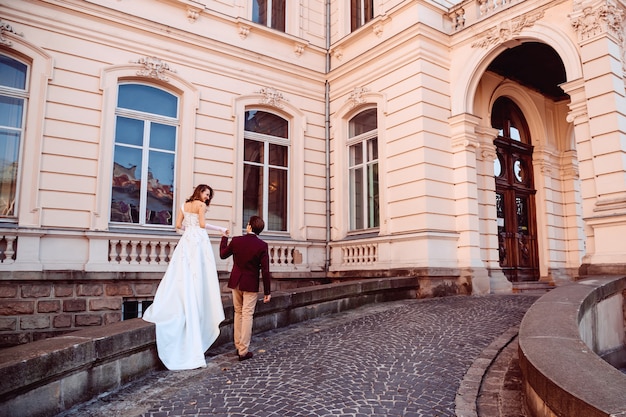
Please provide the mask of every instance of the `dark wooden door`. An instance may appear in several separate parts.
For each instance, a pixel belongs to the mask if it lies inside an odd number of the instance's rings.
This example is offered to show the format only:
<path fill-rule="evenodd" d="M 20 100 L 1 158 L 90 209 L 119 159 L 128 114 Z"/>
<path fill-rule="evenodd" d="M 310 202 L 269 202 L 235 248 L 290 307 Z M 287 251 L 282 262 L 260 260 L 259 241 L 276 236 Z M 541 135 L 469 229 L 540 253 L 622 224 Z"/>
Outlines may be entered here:
<path fill-rule="evenodd" d="M 496 124 L 492 117 L 492 124 L 502 133 L 494 141 L 497 151 L 497 156 L 494 169 L 496 184 L 496 201 L 499 249 L 499 265 L 510 282 L 529 281 L 537 281 L 539 277 L 539 267 L 535 202 L 536 191 L 534 187 L 532 158 L 533 148 L 529 140 L 525 122 L 518 108 L 509 99 L 496 111 L 497 101 L 492 115 L 501 117 Z"/>

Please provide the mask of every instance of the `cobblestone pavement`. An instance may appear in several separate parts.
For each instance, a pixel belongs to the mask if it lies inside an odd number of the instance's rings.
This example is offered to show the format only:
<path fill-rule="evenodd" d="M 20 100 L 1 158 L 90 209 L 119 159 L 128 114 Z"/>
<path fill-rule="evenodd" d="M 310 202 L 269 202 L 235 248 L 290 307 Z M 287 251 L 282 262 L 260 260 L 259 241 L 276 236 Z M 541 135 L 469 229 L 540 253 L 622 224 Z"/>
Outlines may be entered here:
<path fill-rule="evenodd" d="M 255 335 L 251 346 L 255 357 L 239 363 L 231 344 L 209 350 L 210 359 L 206 368 L 188 371 L 157 371 L 115 392 L 102 395 L 89 403 L 78 406 L 59 415 L 65 417 L 114 417 L 221 416 L 238 417 L 343 416 L 354 417 L 377 416 L 415 417 L 472 416 L 523 416 L 519 402 L 519 389 L 509 383 L 515 378 L 517 328 L 525 312 L 539 296 L 533 295 L 491 295 L 487 296 L 459 296 L 419 300 L 407 300 L 375 304 Z"/>

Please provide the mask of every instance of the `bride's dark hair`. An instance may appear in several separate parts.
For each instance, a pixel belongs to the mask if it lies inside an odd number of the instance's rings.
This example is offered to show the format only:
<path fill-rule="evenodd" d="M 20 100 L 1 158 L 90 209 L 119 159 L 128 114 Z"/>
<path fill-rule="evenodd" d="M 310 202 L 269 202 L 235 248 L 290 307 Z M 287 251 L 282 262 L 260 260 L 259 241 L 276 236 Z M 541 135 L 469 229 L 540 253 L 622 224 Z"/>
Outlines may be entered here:
<path fill-rule="evenodd" d="M 214 195 L 214 192 L 212 188 L 208 185 L 204 184 L 199 184 L 195 189 L 193 193 L 186 201 L 187 202 L 191 202 L 196 200 L 203 201 L 202 198 L 202 194 L 205 190 L 209 189 L 209 195 L 208 199 L 204 201 L 208 207 Z"/>

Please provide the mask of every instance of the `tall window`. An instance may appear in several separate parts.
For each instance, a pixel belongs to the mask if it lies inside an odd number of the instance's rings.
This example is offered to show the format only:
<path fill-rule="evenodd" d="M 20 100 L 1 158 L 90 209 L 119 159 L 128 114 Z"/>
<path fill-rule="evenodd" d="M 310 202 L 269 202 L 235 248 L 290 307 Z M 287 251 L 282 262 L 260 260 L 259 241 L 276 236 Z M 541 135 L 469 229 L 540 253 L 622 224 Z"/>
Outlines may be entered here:
<path fill-rule="evenodd" d="M 27 65 L 12 58 L 4 55 L 0 55 L 0 217 L 16 216 L 16 199 L 20 154 L 20 148 L 24 131 L 23 125 L 25 116 L 24 112 L 27 96 L 26 86 L 27 82 Z"/>
<path fill-rule="evenodd" d="M 373 7 L 373 0 L 351 0 L 351 31 L 353 31 L 364 25 L 368 22 L 373 19 L 374 12 Z"/>
<path fill-rule="evenodd" d="M 143 84 L 120 84 L 118 92 L 118 101 L 116 109 L 115 143 L 113 169 L 110 222 L 129 223 L 139 225 L 173 225 L 173 213 L 176 140 L 178 124 L 178 98 L 163 90 Z"/>
<path fill-rule="evenodd" d="M 379 227 L 379 196 L 378 163 L 377 112 L 375 108 L 366 110 L 353 117 L 349 122 L 349 187 L 350 209 L 350 230 L 359 230 Z"/>
<path fill-rule="evenodd" d="M 289 126 L 288 121 L 276 115 L 260 110 L 250 110 L 245 112 L 243 187 L 243 224 L 245 225 L 251 215 L 260 215 L 265 221 L 267 231 L 287 231 L 288 220 L 289 150 Z"/>
<path fill-rule="evenodd" d="M 256 23 L 261 24 L 280 31 L 285 32 L 285 10 L 286 0 L 252 0 L 252 20 Z"/>

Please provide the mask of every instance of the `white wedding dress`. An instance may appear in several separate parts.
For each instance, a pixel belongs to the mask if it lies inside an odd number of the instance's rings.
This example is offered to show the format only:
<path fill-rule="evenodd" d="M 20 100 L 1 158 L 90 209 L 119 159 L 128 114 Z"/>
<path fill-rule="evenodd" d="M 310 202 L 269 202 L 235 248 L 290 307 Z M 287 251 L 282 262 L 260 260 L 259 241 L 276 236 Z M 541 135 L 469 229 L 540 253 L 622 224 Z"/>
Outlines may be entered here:
<path fill-rule="evenodd" d="M 193 369 L 206 366 L 205 352 L 213 343 L 220 333 L 219 324 L 225 319 L 217 274 L 215 258 L 206 229 L 200 228 L 197 214 L 184 212 L 183 224 L 184 232 L 172 255 L 167 269 L 156 292 L 153 304 L 144 312 L 143 319 L 156 324 L 156 341 L 159 358 L 168 369 L 173 370 Z M 207 229 L 224 230 L 216 226 L 207 225 Z"/>

